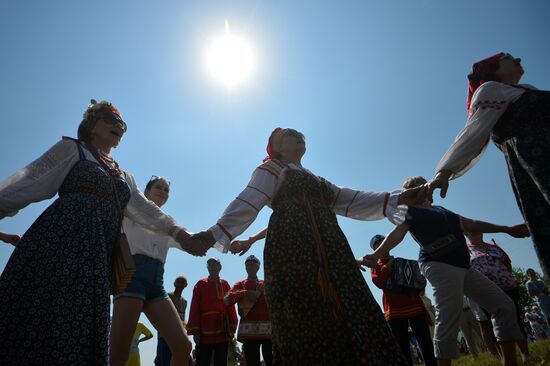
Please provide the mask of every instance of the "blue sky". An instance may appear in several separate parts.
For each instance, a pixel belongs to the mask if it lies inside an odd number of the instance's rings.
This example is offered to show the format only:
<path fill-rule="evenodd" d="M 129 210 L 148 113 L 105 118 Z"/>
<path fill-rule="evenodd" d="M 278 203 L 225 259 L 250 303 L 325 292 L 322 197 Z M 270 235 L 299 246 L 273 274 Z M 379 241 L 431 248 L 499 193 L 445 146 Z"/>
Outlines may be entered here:
<path fill-rule="evenodd" d="M 308 150 L 303 162 L 306 167 L 338 185 L 374 191 L 392 190 L 411 174 L 431 177 L 438 161 L 465 122 L 466 76 L 473 62 L 502 50 L 523 58 L 526 72 L 522 81 L 547 90 L 550 86 L 550 75 L 546 68 L 550 54 L 548 43 L 550 5 L 545 0 L 437 1 L 184 1 L 20 1 L 8 0 L 0 2 L 0 102 L 2 130 L 0 180 L 37 158 L 63 135 L 75 136 L 80 118 L 90 98 L 110 100 L 120 109 L 130 129 L 114 155 L 123 168 L 133 173 L 142 188 L 152 174 L 167 176 L 172 180 L 171 198 L 164 208 L 182 224 L 196 232 L 212 226 L 227 204 L 238 194 L 264 156 L 268 134 L 276 126 L 295 127 L 306 134 Z M 511 225 L 522 221 L 511 188 L 503 155 L 492 144 L 478 166 L 452 185 L 447 199 L 434 201 L 465 216 Z M 256 54 L 256 71 L 246 82 L 230 91 L 212 79 L 206 69 L 204 55 L 210 42 L 223 34 L 225 19 L 234 33 L 246 38 Z M 205 261 L 174 250 L 168 257 L 165 280 L 169 291 L 175 275 L 186 275 L 191 285 L 184 294 L 190 301 L 192 284 L 206 275 Z M 366 254 L 371 235 L 390 231 L 390 222 L 363 222 L 339 218 L 356 256 Z M 539 268 L 530 241 L 491 234 L 511 256 L 514 266 Z M 15 217 L 0 220 L 0 231 L 23 233 L 50 202 L 31 204 Z M 222 274 L 231 284 L 245 276 L 243 258 L 210 251 L 224 263 Z M 409 236 L 393 254 L 413 258 L 417 256 L 417 246 Z M 243 238 L 265 227 L 270 212 L 266 207 Z M 155 340 L 141 346 L 145 365 L 153 363 Z M 0 268 L 4 268 L 13 248 L 0 245 Z M 263 243 L 258 243 L 250 252 L 261 257 Z M 374 295 L 380 302 L 381 294 L 367 278 Z"/>

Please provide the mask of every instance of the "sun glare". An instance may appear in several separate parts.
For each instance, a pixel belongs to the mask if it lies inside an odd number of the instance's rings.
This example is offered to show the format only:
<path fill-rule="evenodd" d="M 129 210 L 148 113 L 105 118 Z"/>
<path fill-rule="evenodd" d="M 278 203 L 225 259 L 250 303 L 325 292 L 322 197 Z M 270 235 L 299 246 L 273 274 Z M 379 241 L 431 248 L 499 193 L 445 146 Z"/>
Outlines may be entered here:
<path fill-rule="evenodd" d="M 252 51 L 248 44 L 242 39 L 231 34 L 228 23 L 226 20 L 225 25 L 225 35 L 212 43 L 208 50 L 207 57 L 208 68 L 213 77 L 217 80 L 223 83 L 230 89 L 234 86 L 242 82 L 250 75 L 253 70 L 254 64 L 254 59 Z"/>

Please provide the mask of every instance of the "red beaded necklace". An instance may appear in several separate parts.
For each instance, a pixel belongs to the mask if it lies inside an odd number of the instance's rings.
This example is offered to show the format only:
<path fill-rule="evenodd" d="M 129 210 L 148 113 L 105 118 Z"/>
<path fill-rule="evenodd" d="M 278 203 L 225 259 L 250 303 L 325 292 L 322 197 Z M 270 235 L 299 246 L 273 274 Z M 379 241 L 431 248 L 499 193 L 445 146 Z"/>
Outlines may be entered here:
<path fill-rule="evenodd" d="M 113 158 L 101 152 L 96 148 L 92 146 L 84 145 L 87 149 L 87 150 L 91 152 L 94 157 L 98 162 L 110 175 L 115 176 L 121 176 L 122 172 L 117 161 Z"/>

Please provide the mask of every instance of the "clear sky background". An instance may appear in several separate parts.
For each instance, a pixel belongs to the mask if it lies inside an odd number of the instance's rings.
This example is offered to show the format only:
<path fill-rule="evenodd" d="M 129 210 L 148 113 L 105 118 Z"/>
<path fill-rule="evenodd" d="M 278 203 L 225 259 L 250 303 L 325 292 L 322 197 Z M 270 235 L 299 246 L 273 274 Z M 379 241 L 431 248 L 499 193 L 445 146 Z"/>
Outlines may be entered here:
<path fill-rule="evenodd" d="M 308 151 L 303 161 L 305 167 L 339 185 L 373 191 L 397 189 L 405 178 L 414 174 L 432 178 L 435 166 L 465 122 L 466 76 L 473 62 L 503 50 L 521 58 L 526 72 L 522 81 L 546 90 L 550 88 L 549 60 L 550 4 L 544 0 L 438 1 L 434 0 L 342 1 L 91 1 L 25 1 L 5 0 L 0 3 L 0 105 L 1 114 L 0 179 L 4 179 L 42 154 L 65 134 L 73 137 L 90 98 L 110 100 L 119 108 L 128 124 L 128 132 L 114 155 L 123 168 L 132 172 L 143 189 L 152 174 L 166 176 L 172 181 L 170 201 L 163 207 L 182 224 L 196 232 L 212 226 L 229 202 L 245 187 L 252 171 L 262 161 L 269 132 L 276 126 L 297 128 L 306 135 Z M 452 183 L 447 199 L 434 201 L 465 216 L 510 225 L 523 221 L 515 202 L 502 153 L 492 144 L 480 162 L 467 175 Z M 230 90 L 212 79 L 206 68 L 205 55 L 208 44 L 223 34 L 226 19 L 233 33 L 247 39 L 257 57 L 255 71 L 246 82 Z M 190 301 L 193 284 L 206 275 L 205 258 L 196 258 L 174 249 L 167 259 L 165 281 L 170 292 L 176 275 L 186 275 L 190 283 L 183 296 Z M 368 243 L 373 234 L 387 232 L 393 227 L 388 221 L 364 222 L 338 218 L 357 257 L 369 252 Z M 494 237 L 510 255 L 515 266 L 539 269 L 531 242 L 497 234 L 485 236 L 487 240 Z M 0 231 L 22 234 L 52 201 L 33 204 L 14 217 L 0 220 Z M 232 283 L 245 277 L 243 257 L 224 255 L 213 249 L 207 254 L 222 259 L 222 276 Z M 416 259 L 418 247 L 409 236 L 393 255 Z M 266 226 L 271 210 L 266 207 L 243 236 L 247 237 Z M 156 346 L 156 339 L 141 345 L 143 365 L 152 365 Z M 14 248 L 0 245 L 0 269 L 4 267 Z M 367 272 L 366 279 L 378 302 L 382 293 L 374 287 Z M 249 251 L 262 258 L 263 241 Z"/>

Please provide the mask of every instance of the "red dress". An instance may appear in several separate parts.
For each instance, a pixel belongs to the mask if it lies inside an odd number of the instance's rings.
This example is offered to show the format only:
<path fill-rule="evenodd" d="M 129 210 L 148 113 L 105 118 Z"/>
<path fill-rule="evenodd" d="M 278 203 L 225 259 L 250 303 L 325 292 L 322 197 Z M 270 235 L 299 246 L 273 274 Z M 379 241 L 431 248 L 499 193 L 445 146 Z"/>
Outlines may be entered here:
<path fill-rule="evenodd" d="M 272 331 L 270 317 L 264 291 L 264 280 L 252 280 L 246 279 L 236 283 L 226 296 L 226 298 L 231 305 L 238 303 L 238 308 L 240 317 L 240 321 L 238 331 L 238 341 L 243 342 L 249 340 L 271 340 L 271 335 Z M 255 303 L 246 297 L 247 291 L 254 291 L 260 290 L 261 294 Z"/>
<path fill-rule="evenodd" d="M 222 279 L 215 279 L 205 278 L 198 281 L 193 290 L 193 295 L 190 310 L 189 320 L 186 328 L 189 335 L 199 335 L 201 344 L 213 344 L 227 342 L 232 338 L 235 332 L 237 324 L 237 318 L 234 306 L 226 306 L 223 301 L 224 296 L 230 289 L 229 283 Z"/>

